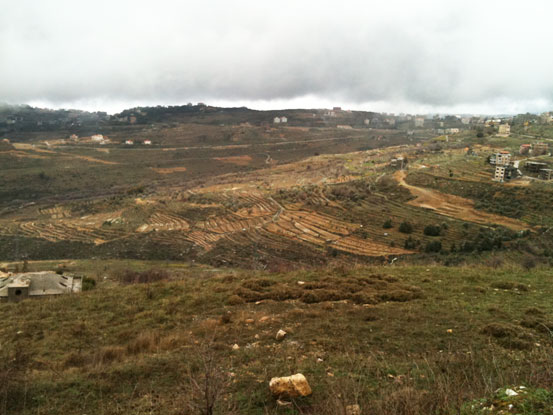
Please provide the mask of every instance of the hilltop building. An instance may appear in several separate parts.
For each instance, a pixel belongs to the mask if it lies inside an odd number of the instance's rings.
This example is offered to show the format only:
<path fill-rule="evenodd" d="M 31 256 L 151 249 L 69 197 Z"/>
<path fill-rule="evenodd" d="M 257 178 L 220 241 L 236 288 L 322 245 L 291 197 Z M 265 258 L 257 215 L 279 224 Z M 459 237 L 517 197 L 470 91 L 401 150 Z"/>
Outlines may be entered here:
<path fill-rule="evenodd" d="M 527 161 L 525 164 L 525 168 L 528 172 L 533 173 L 539 173 L 542 169 L 546 169 L 548 167 L 547 163 L 541 162 L 531 161 Z"/>
<path fill-rule="evenodd" d="M 150 140 L 144 140 L 143 144 L 146 145 L 152 145 L 152 141 Z"/>
<path fill-rule="evenodd" d="M 91 138 L 92 141 L 100 142 L 104 140 L 104 139 L 103 135 L 99 134 L 95 134 L 97 135 L 92 135 Z"/>
<path fill-rule="evenodd" d="M 498 127 L 498 136 L 507 137 L 510 135 L 510 125 L 508 124 L 500 124 Z"/>
<path fill-rule="evenodd" d="M 509 180 L 517 176 L 517 170 L 514 166 L 510 165 L 503 165 L 499 166 L 500 165 L 496 166 L 493 180 L 499 182 L 503 182 Z"/>
<path fill-rule="evenodd" d="M 43 272 L 33 272 L 0 276 L 0 300 L 4 301 L 17 302 L 27 298 L 41 297 L 55 295 L 68 294 L 82 291 L 82 278 L 77 276 L 67 275 L 60 275 L 51 271 L 45 271 Z"/>
<path fill-rule="evenodd" d="M 509 164 L 511 160 L 511 155 L 509 151 L 503 150 L 490 156 L 490 164 L 498 166 L 505 166 Z"/>
<path fill-rule="evenodd" d="M 524 155 L 530 154 L 529 153 L 532 147 L 531 144 L 522 144 L 519 149 L 519 154 Z"/>
<path fill-rule="evenodd" d="M 532 154 L 535 155 L 540 155 L 547 154 L 548 150 L 548 143 L 542 143 L 535 143 L 532 148 Z"/>
<path fill-rule="evenodd" d="M 424 124 L 425 119 L 422 117 L 416 117 L 414 120 L 415 127 L 421 128 L 425 125 Z"/>
<path fill-rule="evenodd" d="M 540 179 L 548 181 L 553 180 L 553 169 L 545 168 L 546 169 L 541 169 L 540 174 Z"/>
<path fill-rule="evenodd" d="M 123 143 L 126 145 L 133 145 L 134 143 L 134 141 L 132 140 L 127 140 Z"/>
<path fill-rule="evenodd" d="M 275 117 L 273 120 L 273 122 L 274 124 L 287 123 L 287 117 L 283 116 L 281 117 Z"/>

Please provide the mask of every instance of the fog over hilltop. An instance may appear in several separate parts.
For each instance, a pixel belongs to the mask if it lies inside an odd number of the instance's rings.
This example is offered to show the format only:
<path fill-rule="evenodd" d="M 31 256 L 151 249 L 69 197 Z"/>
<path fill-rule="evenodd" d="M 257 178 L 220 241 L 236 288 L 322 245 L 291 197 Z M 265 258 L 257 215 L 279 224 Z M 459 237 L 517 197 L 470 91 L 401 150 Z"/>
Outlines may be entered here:
<path fill-rule="evenodd" d="M 162 0 L 157 2 L 133 1 L 24 1 L 4 2 L 0 19 L 0 99 L 7 102 L 106 110 L 112 112 L 137 105 L 178 104 L 201 101 L 223 106 L 247 106 L 253 108 L 330 107 L 334 105 L 373 111 L 493 113 L 539 112 L 553 109 L 553 56 L 550 52 L 553 32 L 548 18 L 553 14 L 553 3 L 544 0 L 516 1 L 393 1 L 385 2 L 348 1 L 344 2 L 314 1 L 292 2 L 227 1 L 185 2 Z"/>

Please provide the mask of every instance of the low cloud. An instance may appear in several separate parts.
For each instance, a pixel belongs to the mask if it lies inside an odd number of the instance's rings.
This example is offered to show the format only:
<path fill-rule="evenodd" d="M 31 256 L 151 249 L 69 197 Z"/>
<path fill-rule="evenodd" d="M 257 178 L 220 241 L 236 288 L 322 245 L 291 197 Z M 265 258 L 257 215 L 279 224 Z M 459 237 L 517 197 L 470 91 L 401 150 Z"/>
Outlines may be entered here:
<path fill-rule="evenodd" d="M 540 111 L 553 109 L 553 56 L 550 52 L 553 32 L 548 20 L 553 11 L 553 5 L 546 1 L 526 1 L 522 10 L 519 2 L 435 1 L 390 1 L 383 5 L 375 2 L 346 1 L 341 3 L 320 1 L 293 2 L 225 1 L 188 2 L 170 1 L 147 2 L 135 1 L 53 1 L 19 1 L 4 5 L 0 20 L 0 99 L 13 103 L 42 102 L 54 105 L 113 107 L 136 103 L 169 104 L 197 101 L 266 107 L 282 105 L 342 103 L 353 108 L 389 108 L 396 111 L 425 110 L 430 111 L 501 112 Z"/>

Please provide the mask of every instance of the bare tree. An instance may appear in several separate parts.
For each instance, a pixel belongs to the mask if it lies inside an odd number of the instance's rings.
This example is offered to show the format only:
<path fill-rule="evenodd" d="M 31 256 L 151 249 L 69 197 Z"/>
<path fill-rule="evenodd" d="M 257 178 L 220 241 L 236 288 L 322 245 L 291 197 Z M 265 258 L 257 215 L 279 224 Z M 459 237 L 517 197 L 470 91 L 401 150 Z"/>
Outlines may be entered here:
<path fill-rule="evenodd" d="M 189 410 L 196 414 L 203 415 L 212 415 L 223 406 L 223 397 L 228 391 L 230 384 L 231 377 L 222 366 L 222 361 L 217 355 L 214 349 L 214 342 L 212 338 L 210 341 L 194 347 L 193 354 L 195 358 L 194 361 L 188 363 L 186 378 L 184 387 L 188 394 L 188 398 L 186 404 Z M 229 413 L 226 409 L 224 413 Z"/>

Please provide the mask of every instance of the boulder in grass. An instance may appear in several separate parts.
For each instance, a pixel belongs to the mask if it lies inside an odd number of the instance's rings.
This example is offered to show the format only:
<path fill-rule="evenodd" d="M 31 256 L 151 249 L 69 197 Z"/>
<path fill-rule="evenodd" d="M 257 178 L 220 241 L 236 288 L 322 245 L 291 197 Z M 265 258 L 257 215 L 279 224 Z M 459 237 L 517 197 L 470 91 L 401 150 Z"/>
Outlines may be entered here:
<path fill-rule="evenodd" d="M 272 394 L 276 397 L 286 397 L 290 398 L 310 396 L 312 392 L 311 388 L 303 374 L 299 373 L 286 377 L 275 377 L 270 380 L 269 387 Z"/>

